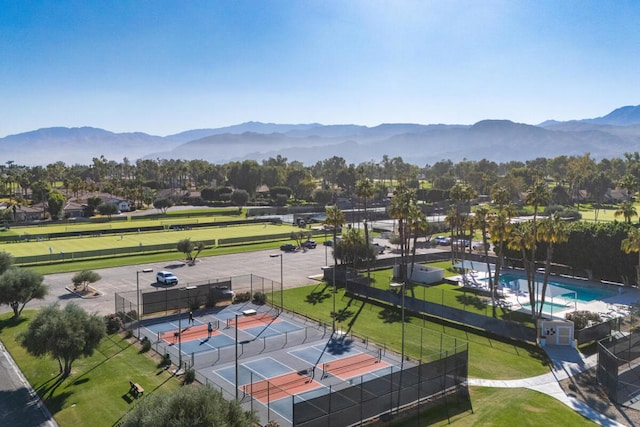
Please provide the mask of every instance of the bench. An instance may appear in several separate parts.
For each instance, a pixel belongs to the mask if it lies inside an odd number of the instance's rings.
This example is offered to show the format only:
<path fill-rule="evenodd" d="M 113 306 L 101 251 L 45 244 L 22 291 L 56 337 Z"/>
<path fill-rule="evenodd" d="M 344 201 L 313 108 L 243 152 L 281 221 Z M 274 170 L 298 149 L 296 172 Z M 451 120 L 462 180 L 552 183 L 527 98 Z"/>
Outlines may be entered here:
<path fill-rule="evenodd" d="M 144 391 L 144 388 L 138 384 L 131 381 L 129 381 L 130 383 L 130 391 L 134 397 L 138 398 L 139 396 L 143 395 Z"/>

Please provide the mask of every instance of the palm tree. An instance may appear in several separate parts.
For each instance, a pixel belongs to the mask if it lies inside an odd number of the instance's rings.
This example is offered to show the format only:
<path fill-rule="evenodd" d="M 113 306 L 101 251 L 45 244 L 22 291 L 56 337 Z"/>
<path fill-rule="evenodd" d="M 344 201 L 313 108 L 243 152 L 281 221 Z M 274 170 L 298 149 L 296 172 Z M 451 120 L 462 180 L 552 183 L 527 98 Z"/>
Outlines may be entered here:
<path fill-rule="evenodd" d="M 494 284 L 488 256 L 488 249 L 489 251 L 487 234 L 489 226 L 489 211 L 486 207 L 482 206 L 476 209 L 474 220 L 475 224 L 480 230 L 482 237 L 483 249 L 487 271 L 488 276 L 489 290 L 490 288 L 494 318 L 495 316 L 495 291 L 497 283 Z"/>
<path fill-rule="evenodd" d="M 537 239 L 537 213 L 540 206 L 548 204 L 551 197 L 550 192 L 546 184 L 542 179 L 538 179 L 530 188 L 525 199 L 526 204 L 533 206 L 534 212 L 530 230 L 529 249 L 528 259 L 524 261 L 529 291 L 530 299 L 532 302 L 532 311 L 535 312 L 535 291 L 535 282 L 536 261 Z"/>
<path fill-rule="evenodd" d="M 398 230 L 400 241 L 400 280 L 403 285 L 406 281 L 406 276 L 408 244 L 408 236 L 407 223 L 411 214 L 411 206 L 415 205 L 416 197 L 415 192 L 408 188 L 404 183 L 400 183 L 394 191 L 392 199 L 389 208 L 389 217 L 398 220 Z"/>
<path fill-rule="evenodd" d="M 427 234 L 429 230 L 430 226 L 424 213 L 415 205 L 413 205 L 410 210 L 409 223 L 409 229 L 413 237 L 413 245 L 411 251 L 412 255 L 411 262 L 411 268 L 409 277 L 412 277 L 415 264 L 415 258 L 418 238 Z M 414 289 L 411 285 L 412 296 L 415 297 Z"/>
<path fill-rule="evenodd" d="M 504 261 L 504 253 L 505 245 L 509 240 L 512 229 L 509 215 L 504 208 L 490 216 L 488 220 L 489 224 L 489 231 L 494 248 L 494 253 L 496 254 L 495 271 L 492 295 L 495 291 L 495 289 L 500 282 L 500 273 L 501 267 Z"/>
<path fill-rule="evenodd" d="M 374 188 L 372 182 L 367 178 L 359 180 L 356 184 L 356 195 L 363 200 L 364 210 L 364 218 L 363 222 L 364 224 L 365 240 L 367 245 L 369 245 L 368 218 L 367 205 L 367 201 L 373 196 L 374 192 Z M 370 261 L 368 258 L 367 265 L 367 276 L 368 282 L 370 285 Z"/>
<path fill-rule="evenodd" d="M 619 180 L 618 185 L 620 187 L 627 190 L 627 201 L 633 200 L 636 191 L 638 187 L 638 181 L 636 177 L 629 173 Z"/>
<path fill-rule="evenodd" d="M 569 232 L 565 222 L 564 223 L 556 213 L 540 222 L 537 232 L 537 240 L 547 244 L 545 263 L 543 278 L 543 284 L 541 294 L 540 306 L 538 314 L 538 317 L 542 317 L 542 312 L 546 294 L 548 279 L 550 272 L 554 246 L 555 244 L 567 242 L 569 237 Z"/>
<path fill-rule="evenodd" d="M 332 226 L 333 242 L 334 246 L 336 244 L 338 227 L 342 227 L 346 222 L 344 212 L 334 205 L 326 207 L 325 211 L 326 219 L 326 224 Z M 336 302 L 336 291 L 337 293 L 336 281 L 337 255 L 335 249 L 333 251 L 334 264 L 333 269 L 333 310 L 332 314 L 333 324 L 333 331 L 335 331 Z"/>
<path fill-rule="evenodd" d="M 626 223 L 631 224 L 631 218 L 639 215 L 632 201 L 627 200 L 621 203 L 619 207 L 615 212 L 614 215 L 616 218 L 620 216 L 624 217 Z"/>
<path fill-rule="evenodd" d="M 531 250 L 536 247 L 535 240 L 535 235 L 533 232 L 533 223 L 531 221 L 518 224 L 510 233 L 507 245 L 509 249 L 520 251 L 527 278 L 527 282 L 530 305 L 532 308 L 532 318 L 535 322 L 536 293 L 535 284 L 535 258 L 530 259 L 529 255 Z"/>
<path fill-rule="evenodd" d="M 640 284 L 640 229 L 633 227 L 629 229 L 628 235 L 626 239 L 622 240 L 621 245 L 621 250 L 628 254 L 632 252 L 637 252 L 639 256 L 638 263 L 636 267 L 636 285 Z"/>

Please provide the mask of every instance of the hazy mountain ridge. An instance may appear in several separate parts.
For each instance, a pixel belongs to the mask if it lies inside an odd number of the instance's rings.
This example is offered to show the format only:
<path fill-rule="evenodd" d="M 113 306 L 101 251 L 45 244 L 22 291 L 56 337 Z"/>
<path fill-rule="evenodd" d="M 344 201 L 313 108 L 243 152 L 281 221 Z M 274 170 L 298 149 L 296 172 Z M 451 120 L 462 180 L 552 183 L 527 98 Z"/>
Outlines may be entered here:
<path fill-rule="evenodd" d="M 162 137 L 139 132 L 117 133 L 92 127 L 70 128 L 58 127 L 46 128 L 0 138 L 0 154 L 6 161 L 11 160 L 19 164 L 44 165 L 60 160 L 68 164 L 90 164 L 93 157 L 103 155 L 110 160 L 120 161 L 126 156 L 131 162 L 140 158 L 157 159 L 201 159 L 216 163 L 249 159 L 261 160 L 279 155 L 310 165 L 335 155 L 343 157 L 350 163 L 381 160 L 382 156 L 401 157 L 407 162 L 421 165 L 447 159 L 454 161 L 487 159 L 499 162 L 565 155 L 582 155 L 589 152 L 593 158 L 620 157 L 626 152 L 640 151 L 640 106 L 618 108 L 603 117 L 563 122 L 549 120 L 537 125 L 517 123 L 507 120 L 486 120 L 470 125 L 387 123 L 372 127 L 358 125 L 282 124 L 251 122 L 220 128 L 191 130 Z"/>

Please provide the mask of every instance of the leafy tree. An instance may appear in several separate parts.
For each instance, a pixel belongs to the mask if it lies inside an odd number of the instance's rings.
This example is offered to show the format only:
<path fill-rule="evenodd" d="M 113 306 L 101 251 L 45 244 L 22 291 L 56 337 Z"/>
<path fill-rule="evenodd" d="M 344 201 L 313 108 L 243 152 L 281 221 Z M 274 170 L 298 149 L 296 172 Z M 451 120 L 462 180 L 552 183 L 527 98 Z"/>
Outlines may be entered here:
<path fill-rule="evenodd" d="M 66 200 L 65 196 L 61 193 L 57 191 L 52 191 L 49 195 L 47 204 L 49 213 L 54 221 L 55 220 L 59 219 L 60 215 L 62 211 Z"/>
<path fill-rule="evenodd" d="M 2 274 L 12 267 L 14 264 L 14 258 L 10 253 L 6 252 L 0 252 L 0 274 Z"/>
<path fill-rule="evenodd" d="M 111 203 L 103 203 L 99 205 L 97 209 L 100 215 L 108 216 L 109 218 L 118 212 L 118 208 L 115 204 Z"/>
<path fill-rule="evenodd" d="M 309 230 L 303 231 L 305 230 L 300 230 L 302 231 L 292 231 L 290 235 L 290 238 L 295 241 L 296 241 L 296 246 L 301 247 L 302 245 L 302 241 L 308 239 L 312 238 L 312 232 Z"/>
<path fill-rule="evenodd" d="M 106 327 L 103 319 L 96 314 L 89 314 L 75 303 L 69 303 L 62 311 L 56 303 L 39 311 L 25 333 L 18 337 L 22 345 L 31 355 L 40 356 L 49 355 L 58 360 L 60 372 L 64 377 L 68 377 L 71 373 L 73 362 L 83 356 L 91 356 L 105 334 Z"/>
<path fill-rule="evenodd" d="M 195 249 L 194 247 L 195 253 L 195 254 L 192 259 L 191 262 L 194 263 L 201 252 L 205 247 L 205 244 L 201 241 L 195 243 Z"/>
<path fill-rule="evenodd" d="M 180 240 L 177 244 L 177 250 L 185 254 L 187 260 L 191 261 L 192 259 L 192 254 L 195 248 L 194 244 L 191 242 L 190 238 Z"/>
<path fill-rule="evenodd" d="M 47 286 L 42 283 L 44 279 L 42 275 L 32 270 L 14 267 L 10 267 L 0 275 L 0 304 L 5 304 L 10 306 L 14 313 L 14 317 L 19 317 L 26 304 L 33 299 L 43 299 L 48 291 Z"/>
<path fill-rule="evenodd" d="M 101 276 L 98 273 L 91 270 L 84 270 L 75 274 L 72 278 L 72 282 L 76 288 L 81 287 L 86 291 L 88 285 L 97 281 L 101 280 Z"/>
<path fill-rule="evenodd" d="M 186 386 L 174 391 L 168 392 L 158 391 L 142 399 L 126 416 L 121 425 L 123 427 L 151 427 L 188 426 L 218 426 L 253 427 L 258 421 L 256 416 L 250 412 L 243 410 L 238 401 L 234 400 L 225 400 L 221 392 L 207 386 Z"/>
<path fill-rule="evenodd" d="M 324 189 L 316 189 L 313 193 L 313 198 L 315 202 L 321 205 L 325 206 L 328 204 L 333 202 L 336 193 L 332 190 Z"/>
<path fill-rule="evenodd" d="M 235 206 L 241 207 L 246 205 L 249 200 L 250 196 L 248 192 L 246 190 L 240 189 L 236 189 L 231 195 L 231 203 Z"/>
<path fill-rule="evenodd" d="M 89 197 L 87 201 L 86 215 L 90 217 L 94 215 L 96 210 L 97 210 L 98 206 L 102 204 L 102 200 L 98 197 Z"/>
<path fill-rule="evenodd" d="M 165 198 L 161 199 L 157 199 L 153 201 L 153 205 L 154 207 L 162 212 L 162 214 L 166 214 L 167 210 L 171 207 L 173 206 L 173 202 L 169 199 Z"/>

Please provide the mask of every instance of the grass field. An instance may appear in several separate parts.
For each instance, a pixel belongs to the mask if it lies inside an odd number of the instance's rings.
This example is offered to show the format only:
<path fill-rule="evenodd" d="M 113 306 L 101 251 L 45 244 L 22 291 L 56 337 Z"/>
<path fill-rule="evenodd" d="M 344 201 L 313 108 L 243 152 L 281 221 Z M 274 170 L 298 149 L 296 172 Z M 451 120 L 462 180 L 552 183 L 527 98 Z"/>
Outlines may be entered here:
<path fill-rule="evenodd" d="M 106 222 L 49 223 L 43 223 L 43 225 L 23 227 L 15 227 L 3 232 L 5 235 L 22 236 L 25 234 L 38 235 L 53 233 L 61 233 L 65 232 L 84 233 L 103 230 L 115 230 L 136 227 L 153 227 L 179 225 L 184 225 L 214 222 L 239 221 L 246 218 L 235 215 L 199 215 L 195 213 L 189 217 L 176 217 L 144 218 L 132 220 L 118 220 Z"/>
<path fill-rule="evenodd" d="M 492 307 L 490 303 L 490 297 L 478 293 L 477 291 L 446 283 L 430 286 L 420 286 L 418 285 L 413 288 L 415 294 L 414 297 L 418 299 L 448 306 L 486 316 L 493 316 Z M 496 317 L 503 320 L 509 320 L 516 321 L 527 326 L 535 327 L 530 315 L 516 311 L 512 311 L 501 307 L 496 309 Z M 393 269 L 385 269 L 372 272 L 371 275 L 374 287 L 383 290 L 388 290 L 392 279 L 393 273 Z M 459 274 L 451 271 L 451 264 L 449 260 L 444 262 L 434 263 L 428 265 L 445 269 L 445 277 L 448 277 Z M 406 294 L 411 295 L 410 290 Z"/>
<path fill-rule="evenodd" d="M 63 252 L 67 254 L 83 251 L 130 247 L 135 247 L 149 245 L 176 243 L 183 239 L 189 238 L 194 242 L 205 240 L 247 236 L 258 236 L 274 234 L 286 234 L 297 229 L 289 225 L 260 224 L 239 226 L 215 227 L 176 231 L 172 230 L 153 232 L 116 234 L 93 237 L 89 235 L 71 238 L 22 242 L 16 243 L 7 243 L 0 245 L 0 250 L 10 253 L 14 256 L 37 255 L 45 255 L 51 252 L 56 253 Z"/>
<path fill-rule="evenodd" d="M 18 334 L 25 330 L 35 311 L 24 310 L 21 323 L 16 324 L 9 313 L 0 315 L 0 338 L 32 386 L 38 393 L 60 426 L 112 426 L 136 404 L 128 393 L 130 380 L 140 384 L 145 390 L 145 396 L 160 390 L 175 390 L 182 384 L 168 372 L 157 367 L 155 362 L 145 355 L 139 353 L 138 348 L 118 335 L 108 335 L 101 343 L 99 347 L 91 357 L 77 360 L 73 365 L 72 376 L 61 381 L 58 375 L 58 363 L 50 357 L 36 358 L 31 356 L 15 341 Z"/>
<path fill-rule="evenodd" d="M 497 340 L 481 334 L 405 315 L 405 350 L 407 355 L 425 360 L 433 360 L 439 356 L 440 346 L 445 349 L 453 345 L 469 343 L 469 375 L 473 377 L 492 379 L 513 379 L 543 374 L 549 371 L 546 356 L 540 348 L 532 345 L 514 344 Z M 344 330 L 349 330 L 358 336 L 364 337 L 398 351 L 401 347 L 402 331 L 399 308 L 376 305 L 345 296 L 343 289 L 338 289 L 336 296 L 337 327 Z M 284 299 L 285 308 L 314 318 L 329 324 L 332 324 L 333 296 L 332 288 L 324 283 L 285 290 Z M 279 292 L 274 292 L 273 299 L 279 301 Z"/>
<path fill-rule="evenodd" d="M 527 389 L 504 389 L 477 387 L 471 387 L 470 391 L 473 408 L 473 413 L 468 411 L 457 413 L 450 408 L 440 407 L 409 419 L 402 420 L 397 423 L 391 423 L 391 427 L 411 427 L 440 426 L 458 427 L 477 426 L 505 426 L 516 425 L 520 427 L 554 425 L 568 427 L 596 426 L 597 424 L 583 417 L 550 396 Z"/>

